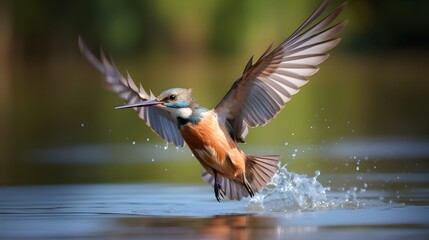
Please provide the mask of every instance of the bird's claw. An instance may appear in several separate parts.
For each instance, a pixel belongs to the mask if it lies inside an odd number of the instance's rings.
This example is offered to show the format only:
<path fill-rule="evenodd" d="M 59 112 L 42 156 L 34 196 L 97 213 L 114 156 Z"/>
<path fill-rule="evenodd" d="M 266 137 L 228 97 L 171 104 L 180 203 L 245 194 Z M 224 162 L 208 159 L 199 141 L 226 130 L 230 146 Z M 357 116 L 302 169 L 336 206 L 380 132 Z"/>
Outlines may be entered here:
<path fill-rule="evenodd" d="M 252 189 L 250 184 L 247 180 L 244 174 L 243 175 L 244 181 L 244 185 L 250 196 L 250 197 L 254 197 L 255 194 L 254 193 L 253 189 Z"/>
<path fill-rule="evenodd" d="M 225 193 L 220 184 L 217 180 L 216 182 L 215 180 L 214 189 L 215 196 L 218 202 L 220 202 L 220 197 L 225 198 Z"/>

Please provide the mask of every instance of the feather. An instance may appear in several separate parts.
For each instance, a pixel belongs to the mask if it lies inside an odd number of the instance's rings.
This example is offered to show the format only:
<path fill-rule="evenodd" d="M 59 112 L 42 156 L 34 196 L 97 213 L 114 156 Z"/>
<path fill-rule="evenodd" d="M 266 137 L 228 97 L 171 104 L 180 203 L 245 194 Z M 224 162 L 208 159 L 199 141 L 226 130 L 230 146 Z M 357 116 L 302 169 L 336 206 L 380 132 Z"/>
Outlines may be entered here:
<path fill-rule="evenodd" d="M 256 192 L 260 190 L 268 183 L 269 183 L 277 170 L 279 161 L 279 156 L 275 155 L 265 156 L 254 156 L 248 155 L 246 163 L 246 177 L 250 182 L 252 189 Z"/>
<path fill-rule="evenodd" d="M 244 139 L 248 127 L 254 127 L 267 124 L 280 111 L 293 95 L 299 92 L 300 88 L 308 82 L 308 77 L 316 73 L 319 69 L 318 65 L 329 57 L 327 52 L 336 46 L 342 39 L 334 37 L 347 25 L 347 20 L 330 26 L 330 25 L 341 13 L 345 8 L 345 2 L 319 21 L 315 22 L 324 11 L 329 1 L 325 0 L 319 6 L 301 26 L 276 48 L 271 51 L 271 45 L 253 65 L 251 60 L 247 63 L 244 72 L 241 77 L 237 79 L 224 97 L 215 108 L 216 112 L 226 118 L 233 139 Z"/>
<path fill-rule="evenodd" d="M 152 92 L 149 95 L 142 86 L 141 83 L 138 88 L 137 86 L 126 69 L 127 78 L 123 77 L 115 65 L 112 59 L 109 62 L 102 50 L 101 53 L 101 61 L 97 59 L 87 47 L 80 36 L 78 40 L 80 49 L 82 53 L 93 66 L 100 72 L 105 75 L 105 82 L 110 90 L 117 93 L 121 98 L 125 100 L 128 105 L 146 100 L 153 100 L 156 98 Z M 159 136 L 170 143 L 174 143 L 176 146 L 183 147 L 185 143 L 177 127 L 178 126 L 177 119 L 173 118 L 169 113 L 158 106 L 152 106 L 148 107 L 133 108 L 138 112 L 138 116 L 143 119 L 150 128 Z"/>

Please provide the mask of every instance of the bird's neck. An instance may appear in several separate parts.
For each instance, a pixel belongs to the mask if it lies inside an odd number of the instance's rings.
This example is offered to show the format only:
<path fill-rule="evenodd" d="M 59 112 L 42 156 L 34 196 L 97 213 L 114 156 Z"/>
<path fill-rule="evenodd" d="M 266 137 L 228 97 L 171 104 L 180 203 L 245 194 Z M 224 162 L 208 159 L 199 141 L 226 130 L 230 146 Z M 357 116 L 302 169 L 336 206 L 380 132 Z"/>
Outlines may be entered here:
<path fill-rule="evenodd" d="M 180 127 L 189 123 L 194 124 L 198 124 L 202 117 L 202 114 L 208 111 L 209 110 L 205 108 L 198 105 L 198 104 L 195 103 L 193 104 L 187 109 L 191 110 L 191 114 L 188 116 L 178 116 L 177 118 L 179 126 L 180 129 Z"/>

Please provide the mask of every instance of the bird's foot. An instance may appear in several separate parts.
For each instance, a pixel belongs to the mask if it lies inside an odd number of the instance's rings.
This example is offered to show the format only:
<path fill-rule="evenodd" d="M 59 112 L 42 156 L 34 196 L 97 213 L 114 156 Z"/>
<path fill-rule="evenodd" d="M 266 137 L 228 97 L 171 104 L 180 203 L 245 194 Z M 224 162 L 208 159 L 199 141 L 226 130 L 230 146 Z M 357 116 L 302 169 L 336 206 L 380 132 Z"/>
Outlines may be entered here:
<path fill-rule="evenodd" d="M 220 202 L 220 197 L 225 198 L 225 192 L 222 188 L 219 182 L 220 181 L 215 180 L 214 189 L 215 196 L 218 202 Z"/>
<path fill-rule="evenodd" d="M 253 189 L 252 189 L 250 184 L 247 180 L 245 175 L 243 172 L 244 185 L 250 196 L 251 197 L 253 197 L 255 195 Z"/>

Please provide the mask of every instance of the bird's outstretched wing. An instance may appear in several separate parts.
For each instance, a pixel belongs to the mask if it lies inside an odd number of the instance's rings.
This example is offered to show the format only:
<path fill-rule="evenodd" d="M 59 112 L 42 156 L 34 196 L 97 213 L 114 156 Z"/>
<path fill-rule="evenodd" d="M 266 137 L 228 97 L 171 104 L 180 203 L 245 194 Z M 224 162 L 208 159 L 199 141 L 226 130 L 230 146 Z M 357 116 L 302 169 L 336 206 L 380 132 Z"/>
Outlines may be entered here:
<path fill-rule="evenodd" d="M 324 11 L 330 0 L 325 0 L 319 6 L 305 22 L 289 37 L 276 48 L 271 51 L 271 45 L 254 65 L 251 58 L 248 62 L 241 77 L 236 80 L 228 92 L 215 108 L 216 112 L 226 118 L 229 126 L 230 133 L 235 140 L 243 142 L 249 127 L 254 127 L 267 124 L 284 106 L 299 89 L 308 82 L 308 77 L 316 73 L 319 69 L 318 65 L 328 58 L 328 51 L 337 45 L 341 39 L 334 36 L 347 25 L 347 20 L 331 26 L 330 25 L 340 14 L 344 10 L 346 3 L 341 5 L 323 19 L 316 23 L 314 23 Z"/>
<path fill-rule="evenodd" d="M 81 37 L 79 35 L 79 46 L 82 53 L 95 68 L 103 74 L 105 75 L 106 84 L 109 89 L 117 93 L 121 98 L 125 100 L 128 105 L 146 100 L 153 100 L 156 98 L 151 91 L 149 95 L 141 85 L 137 87 L 127 71 L 127 79 L 122 75 L 112 61 L 109 61 L 101 50 L 101 61 L 94 56 L 84 43 Z M 168 112 L 157 106 L 151 106 L 147 107 L 133 108 L 138 112 L 138 116 L 145 121 L 148 126 L 159 136 L 168 142 L 173 143 L 177 146 L 183 147 L 185 143 L 178 129 L 178 124 L 177 119 L 171 116 Z"/>

